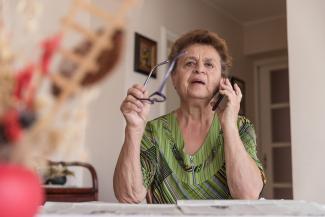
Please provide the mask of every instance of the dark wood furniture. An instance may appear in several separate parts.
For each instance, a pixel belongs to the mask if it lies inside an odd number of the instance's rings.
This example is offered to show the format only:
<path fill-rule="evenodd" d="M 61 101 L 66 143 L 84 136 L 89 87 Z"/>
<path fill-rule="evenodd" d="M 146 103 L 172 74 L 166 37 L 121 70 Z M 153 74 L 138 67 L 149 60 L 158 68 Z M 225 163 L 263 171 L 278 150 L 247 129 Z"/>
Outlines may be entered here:
<path fill-rule="evenodd" d="M 72 166 L 83 167 L 89 170 L 90 173 L 92 178 L 92 187 L 64 187 L 44 186 L 44 190 L 46 195 L 46 201 L 63 202 L 76 202 L 97 201 L 98 199 L 98 185 L 97 174 L 94 167 L 91 164 L 82 162 L 52 162 L 51 160 L 50 165 L 60 165 L 69 167 Z"/>

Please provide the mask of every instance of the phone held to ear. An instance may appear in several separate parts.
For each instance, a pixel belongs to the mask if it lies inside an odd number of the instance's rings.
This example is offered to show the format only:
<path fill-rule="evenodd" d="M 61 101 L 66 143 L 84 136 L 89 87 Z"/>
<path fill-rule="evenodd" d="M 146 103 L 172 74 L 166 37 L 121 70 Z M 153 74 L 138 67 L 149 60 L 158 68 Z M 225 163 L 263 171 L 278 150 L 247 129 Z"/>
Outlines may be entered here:
<path fill-rule="evenodd" d="M 227 100 L 225 96 L 219 93 L 219 91 L 217 91 L 213 98 L 214 98 L 216 103 L 213 105 L 212 110 L 215 111 L 218 107 L 222 109 L 225 108 Z M 227 78 L 229 79 L 232 86 L 234 88 L 235 81 L 234 80 L 232 77 Z"/>

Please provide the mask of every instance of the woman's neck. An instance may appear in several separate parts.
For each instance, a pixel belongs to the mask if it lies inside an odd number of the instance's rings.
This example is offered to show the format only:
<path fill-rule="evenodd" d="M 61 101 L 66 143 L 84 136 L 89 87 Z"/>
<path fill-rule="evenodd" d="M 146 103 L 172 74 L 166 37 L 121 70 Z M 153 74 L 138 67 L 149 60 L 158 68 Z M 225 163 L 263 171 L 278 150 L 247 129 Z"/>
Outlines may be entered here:
<path fill-rule="evenodd" d="M 193 155 L 197 152 L 204 143 L 205 139 L 207 136 L 212 123 L 214 117 L 214 113 L 211 108 L 210 105 L 194 104 L 181 103 L 180 108 L 176 110 L 176 114 L 177 120 L 181 130 L 184 141 L 184 152 L 188 154 Z"/>
<path fill-rule="evenodd" d="M 209 105 L 202 104 L 196 103 L 195 104 L 191 103 L 181 102 L 180 108 L 176 110 L 176 115 L 179 121 L 183 124 L 187 125 L 194 122 L 197 123 L 206 124 L 210 124 L 213 119 L 214 115 L 214 113 Z"/>

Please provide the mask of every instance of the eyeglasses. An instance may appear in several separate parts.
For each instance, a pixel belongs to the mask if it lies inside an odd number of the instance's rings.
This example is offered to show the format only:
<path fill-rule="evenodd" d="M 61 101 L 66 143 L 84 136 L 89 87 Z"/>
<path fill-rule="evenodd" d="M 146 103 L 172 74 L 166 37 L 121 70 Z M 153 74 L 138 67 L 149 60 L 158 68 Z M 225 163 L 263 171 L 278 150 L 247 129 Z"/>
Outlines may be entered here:
<path fill-rule="evenodd" d="M 148 103 L 153 104 L 156 102 L 163 102 L 167 100 L 166 96 L 162 93 L 163 89 L 166 84 L 167 80 L 171 73 L 178 59 L 186 53 L 184 50 L 174 57 L 172 61 L 168 60 L 163 61 L 154 66 L 150 71 L 150 72 L 144 83 L 144 87 L 146 87 L 147 83 L 148 83 L 151 76 L 157 69 L 159 67 L 166 64 L 170 62 L 170 63 L 170 64 L 158 89 L 158 90 L 153 93 L 147 98 L 137 98 L 140 100 L 150 102 Z"/>

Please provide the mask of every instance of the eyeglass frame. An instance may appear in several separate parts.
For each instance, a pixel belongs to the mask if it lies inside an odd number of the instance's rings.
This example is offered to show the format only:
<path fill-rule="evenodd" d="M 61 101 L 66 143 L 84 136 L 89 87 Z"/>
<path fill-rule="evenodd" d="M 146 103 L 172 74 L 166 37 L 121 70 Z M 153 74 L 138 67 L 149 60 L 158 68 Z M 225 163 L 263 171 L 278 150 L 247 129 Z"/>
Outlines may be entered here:
<path fill-rule="evenodd" d="M 166 84 L 168 78 L 173 70 L 178 59 L 182 56 L 186 54 L 185 50 L 176 55 L 171 62 L 169 61 L 171 60 L 165 60 L 159 63 L 152 68 L 143 85 L 146 87 L 153 72 L 157 70 L 157 68 L 168 63 L 170 62 L 170 63 L 170 64 L 158 89 L 158 90 L 153 93 L 147 98 L 137 98 L 140 100 L 150 102 L 148 103 L 153 104 L 156 102 L 162 102 L 166 101 L 167 97 L 162 93 L 163 89 Z"/>

